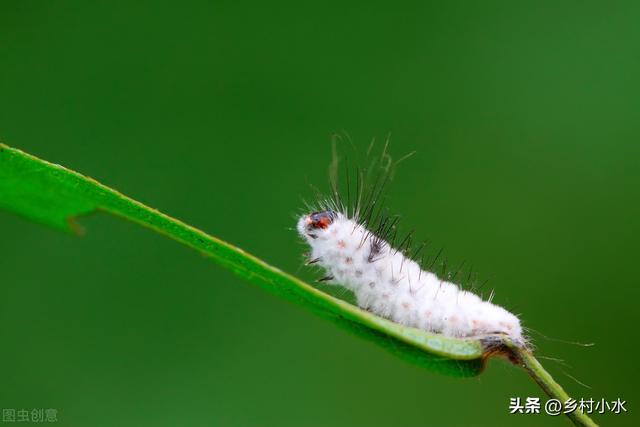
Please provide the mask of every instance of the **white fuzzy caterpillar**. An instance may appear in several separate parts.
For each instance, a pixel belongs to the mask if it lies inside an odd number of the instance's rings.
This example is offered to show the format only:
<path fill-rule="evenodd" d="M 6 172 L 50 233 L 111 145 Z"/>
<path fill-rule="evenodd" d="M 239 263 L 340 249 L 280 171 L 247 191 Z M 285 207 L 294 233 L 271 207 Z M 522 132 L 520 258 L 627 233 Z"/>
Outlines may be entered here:
<path fill-rule="evenodd" d="M 408 257 L 400 250 L 395 249 L 386 241 L 343 213 L 329 208 L 300 217 L 296 229 L 311 247 L 310 262 L 323 267 L 328 273 L 326 282 L 341 285 L 354 292 L 359 306 L 376 314 L 401 324 L 452 337 L 471 337 L 505 333 L 512 341 L 521 346 L 526 345 L 519 319 L 509 311 L 488 301 L 484 301 L 474 293 L 460 289 L 456 284 L 439 279 L 434 273 L 422 270 L 418 263 Z"/>

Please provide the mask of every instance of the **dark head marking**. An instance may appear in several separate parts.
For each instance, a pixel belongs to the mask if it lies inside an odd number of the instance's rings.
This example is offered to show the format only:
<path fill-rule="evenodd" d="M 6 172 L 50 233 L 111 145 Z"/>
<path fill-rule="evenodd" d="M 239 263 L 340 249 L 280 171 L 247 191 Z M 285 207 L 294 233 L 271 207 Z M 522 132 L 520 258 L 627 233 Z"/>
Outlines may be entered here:
<path fill-rule="evenodd" d="M 337 216 L 337 214 L 329 209 L 325 211 L 315 212 L 309 215 L 306 220 L 306 224 L 308 229 L 326 229 L 330 225 L 331 225 Z"/>

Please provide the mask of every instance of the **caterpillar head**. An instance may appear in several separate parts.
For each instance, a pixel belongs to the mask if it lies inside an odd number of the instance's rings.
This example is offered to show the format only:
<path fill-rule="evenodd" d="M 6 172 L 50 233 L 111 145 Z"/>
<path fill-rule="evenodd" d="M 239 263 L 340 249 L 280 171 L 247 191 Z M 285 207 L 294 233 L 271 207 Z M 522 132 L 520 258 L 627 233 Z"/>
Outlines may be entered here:
<path fill-rule="evenodd" d="M 324 210 L 305 215 L 300 218 L 297 225 L 297 230 L 301 236 L 308 240 L 314 240 L 326 233 L 327 233 L 330 227 L 338 217 L 337 213 L 331 210 Z"/>

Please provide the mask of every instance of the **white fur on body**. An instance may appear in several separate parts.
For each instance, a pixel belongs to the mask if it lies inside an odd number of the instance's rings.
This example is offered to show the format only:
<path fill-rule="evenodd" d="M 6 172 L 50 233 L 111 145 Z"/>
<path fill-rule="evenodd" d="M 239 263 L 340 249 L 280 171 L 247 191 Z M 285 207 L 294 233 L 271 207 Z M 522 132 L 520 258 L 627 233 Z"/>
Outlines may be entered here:
<path fill-rule="evenodd" d="M 468 337 L 499 333 L 507 334 L 514 342 L 524 345 L 520 321 L 516 316 L 503 308 L 482 299 L 473 293 L 460 289 L 456 284 L 444 281 L 431 272 L 423 271 L 417 263 L 394 249 L 386 242 L 378 239 L 380 250 L 370 259 L 372 242 L 376 237 L 359 224 L 337 212 L 332 223 L 325 228 L 309 229 L 309 215 L 300 218 L 297 229 L 311 247 L 310 259 L 313 259 L 334 278 L 327 283 L 339 284 L 354 292 L 359 306 L 376 314 L 401 324 L 453 337 Z"/>

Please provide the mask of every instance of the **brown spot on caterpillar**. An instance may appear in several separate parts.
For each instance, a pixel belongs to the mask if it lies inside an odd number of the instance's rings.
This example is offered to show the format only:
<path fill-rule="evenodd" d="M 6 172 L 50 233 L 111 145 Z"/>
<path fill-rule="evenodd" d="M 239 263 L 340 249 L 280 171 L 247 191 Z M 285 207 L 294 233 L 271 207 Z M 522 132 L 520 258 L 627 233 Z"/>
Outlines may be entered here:
<path fill-rule="evenodd" d="M 345 263 L 350 264 L 354 261 L 353 260 L 351 257 L 346 257 L 345 259 Z"/>
<path fill-rule="evenodd" d="M 370 288 L 374 288 L 375 286 L 375 282 L 369 282 L 369 284 L 368 284 Z"/>
<path fill-rule="evenodd" d="M 382 296 L 384 299 L 389 299 L 389 294 L 387 293 L 383 293 Z"/>
<path fill-rule="evenodd" d="M 346 242 L 343 240 L 339 240 L 337 243 L 338 247 L 342 249 L 345 249 L 346 247 Z"/>
<path fill-rule="evenodd" d="M 405 309 L 408 309 L 412 306 L 407 302 L 405 302 L 401 304 Z"/>

